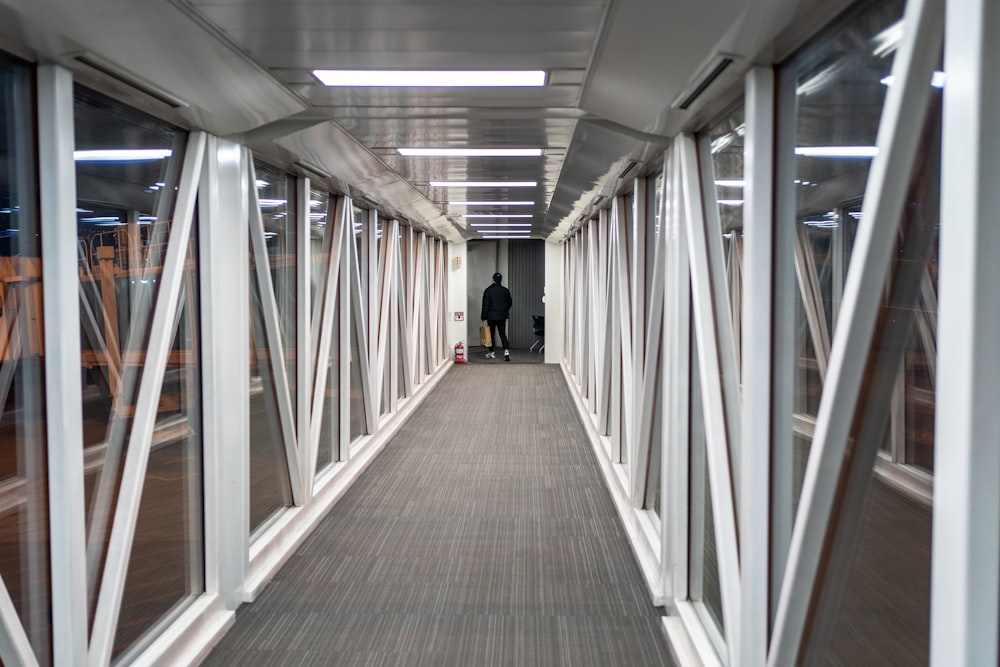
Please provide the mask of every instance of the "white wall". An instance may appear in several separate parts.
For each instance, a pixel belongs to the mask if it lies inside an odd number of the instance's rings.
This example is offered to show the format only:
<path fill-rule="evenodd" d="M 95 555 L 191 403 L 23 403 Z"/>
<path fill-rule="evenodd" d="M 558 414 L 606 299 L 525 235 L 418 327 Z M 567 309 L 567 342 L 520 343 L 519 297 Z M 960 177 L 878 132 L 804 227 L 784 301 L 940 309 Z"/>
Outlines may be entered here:
<path fill-rule="evenodd" d="M 467 327 L 466 322 L 470 317 L 478 319 L 479 313 L 466 313 L 468 286 L 467 257 L 467 242 L 448 244 L 448 266 L 447 270 L 448 284 L 448 303 L 447 307 L 448 337 L 450 350 L 449 355 L 454 358 L 454 346 L 461 340 L 468 350 L 469 342 L 466 335 Z M 455 317 L 455 312 L 464 312 L 465 321 L 456 321 Z"/>
<path fill-rule="evenodd" d="M 545 310 L 545 363 L 561 363 L 564 353 L 565 312 L 564 305 L 564 246 L 546 241 L 545 248 L 545 288 L 544 292 Z"/>

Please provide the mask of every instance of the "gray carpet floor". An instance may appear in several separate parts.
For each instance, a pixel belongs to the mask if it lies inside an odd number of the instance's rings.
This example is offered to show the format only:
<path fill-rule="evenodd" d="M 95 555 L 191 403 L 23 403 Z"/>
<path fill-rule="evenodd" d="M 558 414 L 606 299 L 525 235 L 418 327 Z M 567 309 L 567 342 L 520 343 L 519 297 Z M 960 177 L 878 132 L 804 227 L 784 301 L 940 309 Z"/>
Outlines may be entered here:
<path fill-rule="evenodd" d="M 235 625 L 204 661 L 204 665 L 495 665 L 650 666 L 671 664 L 660 618 L 662 610 L 653 607 L 558 366 L 502 363 L 455 366 L 253 603 L 239 607 Z"/>

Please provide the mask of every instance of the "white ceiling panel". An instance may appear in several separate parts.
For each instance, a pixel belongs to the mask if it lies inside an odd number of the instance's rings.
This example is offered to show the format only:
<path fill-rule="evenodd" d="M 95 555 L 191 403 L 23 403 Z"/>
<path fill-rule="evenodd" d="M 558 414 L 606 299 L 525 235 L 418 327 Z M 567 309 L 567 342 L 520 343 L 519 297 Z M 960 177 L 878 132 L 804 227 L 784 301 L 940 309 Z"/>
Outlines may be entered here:
<path fill-rule="evenodd" d="M 72 54 L 84 51 L 100 56 L 131 76 L 179 98 L 187 105 L 178 111 L 195 127 L 242 139 L 262 150 L 276 145 L 385 205 L 386 212 L 405 215 L 451 239 L 475 237 L 449 200 L 530 200 L 534 237 L 544 238 L 591 211 L 594 194 L 613 194 L 622 165 L 660 151 L 663 139 L 650 135 L 674 128 L 665 122 L 672 101 L 721 48 L 744 49 L 747 63 L 764 47 L 762 23 L 742 20 L 759 8 L 767 18 L 767 34 L 777 36 L 783 29 L 782 11 L 792 8 L 799 17 L 818 0 L 223 0 L 1 0 L 1 36 L 28 44 L 41 56 L 80 69 Z M 535 88 L 326 88 L 312 75 L 312 69 L 539 69 L 548 72 L 548 85 Z M 541 158 L 403 158 L 395 150 L 400 147 L 462 147 L 541 147 Z M 538 185 L 523 190 L 430 188 L 430 180 L 531 180 Z"/>

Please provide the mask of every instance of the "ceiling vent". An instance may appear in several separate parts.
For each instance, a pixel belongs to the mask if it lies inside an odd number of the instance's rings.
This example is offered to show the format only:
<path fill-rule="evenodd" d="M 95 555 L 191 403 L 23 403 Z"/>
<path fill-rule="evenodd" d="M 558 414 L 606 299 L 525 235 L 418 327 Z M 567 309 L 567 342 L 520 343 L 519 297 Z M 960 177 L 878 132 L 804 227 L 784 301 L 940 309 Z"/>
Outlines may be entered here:
<path fill-rule="evenodd" d="M 618 176 L 618 180 L 623 180 L 637 167 L 638 163 L 634 161 L 630 161 L 620 172 Z"/>
<path fill-rule="evenodd" d="M 157 86 L 144 81 L 139 77 L 100 56 L 87 52 L 72 55 L 73 60 L 85 65 L 115 80 L 139 91 L 148 96 L 173 108 L 180 108 L 189 106 L 188 104 Z"/>
<path fill-rule="evenodd" d="M 721 54 L 716 54 L 699 72 L 694 79 L 695 83 L 679 95 L 673 106 L 682 110 L 687 110 L 706 90 L 736 59 L 736 56 Z"/>
<path fill-rule="evenodd" d="M 294 164 L 309 177 L 314 180 L 324 182 L 328 179 L 328 175 L 321 169 L 304 161 L 295 161 Z"/>

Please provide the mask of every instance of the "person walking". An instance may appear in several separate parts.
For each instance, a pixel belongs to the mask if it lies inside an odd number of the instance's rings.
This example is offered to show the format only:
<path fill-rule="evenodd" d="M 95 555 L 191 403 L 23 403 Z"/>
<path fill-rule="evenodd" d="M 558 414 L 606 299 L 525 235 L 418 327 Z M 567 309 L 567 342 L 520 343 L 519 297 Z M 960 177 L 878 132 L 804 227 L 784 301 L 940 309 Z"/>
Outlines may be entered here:
<path fill-rule="evenodd" d="M 509 290 L 501 284 L 503 276 L 499 273 L 494 273 L 492 277 L 492 284 L 485 289 L 483 296 L 481 314 L 481 320 L 490 327 L 491 339 L 491 344 L 485 356 L 490 359 L 495 358 L 494 349 L 498 335 L 504 351 L 504 358 L 505 362 L 510 362 L 509 345 L 506 330 L 506 323 L 512 303 L 512 298 Z"/>

